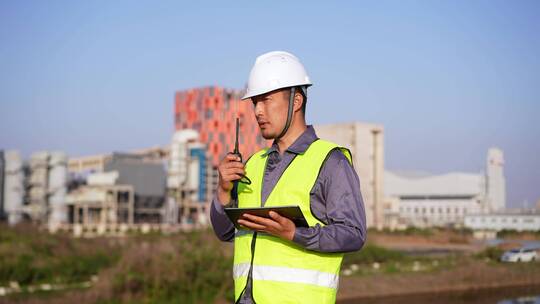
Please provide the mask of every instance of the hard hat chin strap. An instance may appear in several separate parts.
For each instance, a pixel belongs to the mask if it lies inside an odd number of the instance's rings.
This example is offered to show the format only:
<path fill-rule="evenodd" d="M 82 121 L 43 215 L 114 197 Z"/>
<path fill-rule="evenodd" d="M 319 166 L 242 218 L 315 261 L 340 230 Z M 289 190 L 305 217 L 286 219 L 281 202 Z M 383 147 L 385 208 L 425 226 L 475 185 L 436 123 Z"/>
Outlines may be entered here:
<path fill-rule="evenodd" d="M 283 130 L 282 131 L 279 136 L 276 137 L 276 139 L 279 139 L 285 135 L 288 130 L 288 129 L 290 126 L 292 119 L 294 100 L 295 93 L 296 89 L 295 87 L 291 87 L 290 97 L 289 100 L 288 109 L 287 120 Z"/>

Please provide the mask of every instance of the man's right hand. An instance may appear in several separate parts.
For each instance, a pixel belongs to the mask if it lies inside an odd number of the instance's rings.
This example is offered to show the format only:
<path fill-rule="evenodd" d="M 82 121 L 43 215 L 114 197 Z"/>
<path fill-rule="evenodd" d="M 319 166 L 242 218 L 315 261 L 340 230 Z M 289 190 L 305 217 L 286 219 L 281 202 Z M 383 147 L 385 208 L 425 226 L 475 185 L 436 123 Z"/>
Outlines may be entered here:
<path fill-rule="evenodd" d="M 244 164 L 240 161 L 240 157 L 236 155 L 232 154 L 227 154 L 221 161 L 218 166 L 219 178 L 218 188 L 217 190 L 218 198 L 222 205 L 227 205 L 230 203 L 231 195 L 231 190 L 233 187 L 233 181 L 239 180 L 245 173 L 244 168 Z"/>

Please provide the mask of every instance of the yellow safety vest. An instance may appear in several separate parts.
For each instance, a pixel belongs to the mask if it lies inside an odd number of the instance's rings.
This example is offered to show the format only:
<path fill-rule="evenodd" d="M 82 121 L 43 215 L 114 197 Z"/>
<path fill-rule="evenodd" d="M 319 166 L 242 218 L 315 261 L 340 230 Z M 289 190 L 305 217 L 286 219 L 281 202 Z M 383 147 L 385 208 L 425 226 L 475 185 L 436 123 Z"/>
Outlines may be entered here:
<path fill-rule="evenodd" d="M 343 253 L 324 253 L 308 250 L 292 242 L 264 233 L 257 233 L 247 230 L 237 230 L 234 242 L 234 263 L 233 274 L 235 282 L 235 299 L 238 300 L 246 285 L 249 272 L 252 271 L 252 287 L 253 297 L 256 303 L 335 303 L 341 264 Z M 282 175 L 266 201 L 265 206 L 298 205 L 310 226 L 326 225 L 313 215 L 310 208 L 310 192 L 314 185 L 324 161 L 332 150 L 339 148 L 352 164 L 352 157 L 350 151 L 333 143 L 319 139 L 313 142 L 305 152 L 297 155 Z M 247 162 L 245 168 L 246 174 L 252 181 L 251 185 L 240 183 L 238 187 L 238 199 L 239 207 L 261 207 L 262 182 L 267 160 L 266 148 L 254 154 Z M 252 254 L 252 240 L 254 245 Z"/>

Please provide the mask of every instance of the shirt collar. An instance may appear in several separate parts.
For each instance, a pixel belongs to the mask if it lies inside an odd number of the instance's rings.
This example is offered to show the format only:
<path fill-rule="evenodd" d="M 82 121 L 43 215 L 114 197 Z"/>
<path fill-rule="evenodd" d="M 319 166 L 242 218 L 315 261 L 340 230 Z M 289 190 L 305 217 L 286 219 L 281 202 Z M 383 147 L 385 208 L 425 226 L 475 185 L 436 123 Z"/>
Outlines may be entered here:
<path fill-rule="evenodd" d="M 291 153 L 298 154 L 303 154 L 313 142 L 317 140 L 318 138 L 312 125 L 308 125 L 306 129 L 295 141 L 286 151 Z M 263 157 L 273 152 L 279 152 L 277 142 L 275 139 L 272 145 L 263 155 Z"/>

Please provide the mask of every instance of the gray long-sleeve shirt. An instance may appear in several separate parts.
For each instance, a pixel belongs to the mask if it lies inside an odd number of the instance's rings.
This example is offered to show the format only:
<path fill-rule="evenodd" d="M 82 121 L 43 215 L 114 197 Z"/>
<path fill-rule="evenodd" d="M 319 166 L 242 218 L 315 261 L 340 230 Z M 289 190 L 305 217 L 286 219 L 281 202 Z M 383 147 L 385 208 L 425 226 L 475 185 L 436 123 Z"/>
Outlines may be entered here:
<path fill-rule="evenodd" d="M 292 241 L 307 249 L 322 252 L 347 252 L 359 250 L 363 245 L 366 239 L 366 222 L 364 205 L 360 190 L 359 178 L 346 157 L 339 150 L 333 150 L 325 162 L 317 179 L 310 193 L 310 203 L 313 215 L 327 225 L 323 226 L 318 224 L 312 227 L 297 227 Z M 308 126 L 305 132 L 281 155 L 275 142 L 267 152 L 268 156 L 267 166 L 264 173 L 262 186 L 261 201 L 264 204 L 282 174 L 297 154 L 305 152 L 311 143 L 318 139 L 313 126 Z M 235 229 L 233 224 L 226 215 L 219 199 L 215 196 L 213 200 L 210 215 L 214 230 L 219 239 L 223 241 L 230 241 L 234 239 Z"/>

